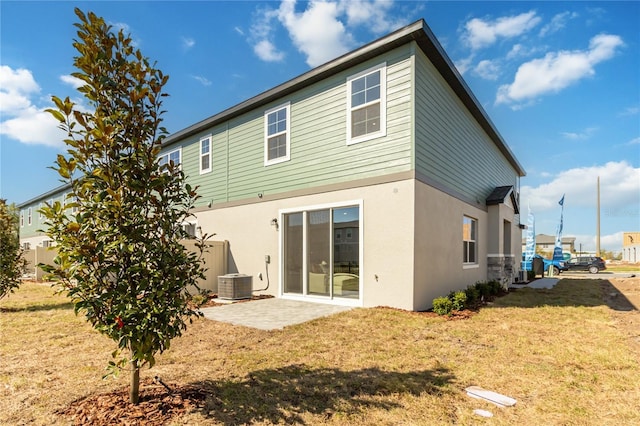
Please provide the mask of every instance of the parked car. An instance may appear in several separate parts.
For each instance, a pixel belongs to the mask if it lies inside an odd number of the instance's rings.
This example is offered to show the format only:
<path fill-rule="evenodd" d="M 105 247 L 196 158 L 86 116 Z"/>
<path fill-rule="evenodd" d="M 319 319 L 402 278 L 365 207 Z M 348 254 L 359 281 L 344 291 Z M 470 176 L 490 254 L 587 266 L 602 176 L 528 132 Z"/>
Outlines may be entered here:
<path fill-rule="evenodd" d="M 567 265 L 570 271 L 588 271 L 593 274 L 597 273 L 602 270 L 606 270 L 606 265 L 604 261 L 601 257 L 590 256 L 588 257 L 583 257 L 573 258 L 568 261 Z"/>
<path fill-rule="evenodd" d="M 544 272 L 545 270 L 548 274 L 552 268 L 553 271 L 553 275 L 558 275 L 562 272 L 568 270 L 568 268 L 565 261 L 552 260 L 545 258 L 538 254 L 536 254 L 532 257 L 538 258 L 543 260 L 544 268 Z M 532 262 L 525 262 L 525 254 L 523 253 L 522 269 L 527 271 L 532 270 Z"/>

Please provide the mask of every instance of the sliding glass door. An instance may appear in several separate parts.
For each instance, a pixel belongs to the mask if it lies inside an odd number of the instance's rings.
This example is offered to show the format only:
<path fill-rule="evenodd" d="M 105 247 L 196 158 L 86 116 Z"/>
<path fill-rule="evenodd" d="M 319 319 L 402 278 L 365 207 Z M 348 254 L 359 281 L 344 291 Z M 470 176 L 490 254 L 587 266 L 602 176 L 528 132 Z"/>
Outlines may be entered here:
<path fill-rule="evenodd" d="M 360 206 L 355 206 L 313 209 L 283 214 L 283 264 L 283 293 L 306 295 L 318 297 L 360 299 Z"/>

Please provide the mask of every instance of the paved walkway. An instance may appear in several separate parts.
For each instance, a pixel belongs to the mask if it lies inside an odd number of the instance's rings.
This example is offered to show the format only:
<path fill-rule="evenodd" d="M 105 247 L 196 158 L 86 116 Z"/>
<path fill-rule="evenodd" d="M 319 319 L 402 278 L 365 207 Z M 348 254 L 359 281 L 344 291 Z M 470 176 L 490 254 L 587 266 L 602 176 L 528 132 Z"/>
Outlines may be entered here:
<path fill-rule="evenodd" d="M 352 309 L 352 307 L 309 302 L 277 298 L 270 298 L 241 303 L 233 303 L 226 305 L 200 309 L 206 318 L 213 320 L 265 330 L 281 329 L 287 326 L 298 324 Z"/>
<path fill-rule="evenodd" d="M 544 288 L 548 289 L 552 288 L 556 285 L 559 280 L 558 278 L 541 278 L 533 281 L 528 284 L 527 283 L 527 287 L 533 288 L 537 288 L 541 289 Z"/>

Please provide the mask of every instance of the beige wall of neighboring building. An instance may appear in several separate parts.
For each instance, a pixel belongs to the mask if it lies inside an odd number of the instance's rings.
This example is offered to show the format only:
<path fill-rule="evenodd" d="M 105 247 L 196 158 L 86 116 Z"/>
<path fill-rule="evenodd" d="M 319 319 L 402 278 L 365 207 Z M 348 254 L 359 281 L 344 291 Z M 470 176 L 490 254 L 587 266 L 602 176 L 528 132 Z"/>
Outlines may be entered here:
<path fill-rule="evenodd" d="M 48 236 L 44 235 L 37 235 L 39 236 L 25 237 L 21 238 L 20 240 L 22 245 L 28 244 L 29 245 L 29 249 L 34 249 L 37 247 L 42 247 L 46 244 L 44 243 L 53 241 Z"/>

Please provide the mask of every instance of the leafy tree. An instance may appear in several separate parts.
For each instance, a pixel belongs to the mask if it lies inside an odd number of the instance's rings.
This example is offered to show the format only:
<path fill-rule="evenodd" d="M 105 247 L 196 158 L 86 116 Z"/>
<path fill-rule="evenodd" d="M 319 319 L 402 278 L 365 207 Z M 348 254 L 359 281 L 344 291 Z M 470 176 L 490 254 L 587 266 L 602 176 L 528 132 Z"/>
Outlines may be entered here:
<path fill-rule="evenodd" d="M 23 252 L 20 246 L 19 235 L 19 218 L 17 210 L 13 204 L 7 205 L 6 200 L 0 198 L 0 299 L 12 292 L 20 286 L 20 280 L 26 268 L 26 260 L 22 257 Z"/>
<path fill-rule="evenodd" d="M 168 349 L 173 338 L 179 336 L 198 311 L 191 303 L 187 289 L 204 277 L 201 259 L 203 245 L 200 239 L 200 253 L 188 252 L 179 241 L 187 236 L 181 225 L 187 217 L 197 198 L 196 190 L 187 184 L 179 166 L 171 163 L 159 165 L 158 155 L 167 131 L 161 126 L 163 87 L 169 79 L 133 46 L 131 38 L 120 30 L 117 34 L 99 17 L 92 13 L 85 14 L 76 8 L 78 37 L 73 44 L 79 55 L 73 58 L 78 71 L 72 74 L 83 82 L 79 90 L 95 110 L 85 113 L 69 99 L 52 98 L 57 108 L 49 110 L 66 133 L 67 156 L 59 154 L 53 168 L 72 187 L 66 203 L 56 202 L 41 209 L 47 220 L 47 233 L 57 244 L 58 253 L 53 266 L 41 266 L 48 272 L 57 276 L 62 289 L 73 300 L 76 313 L 83 312 L 94 328 L 118 343 L 109 367 L 113 375 L 123 368 L 131 372 L 130 401 L 135 404 L 139 401 L 140 367 L 154 365 L 156 354 Z"/>

